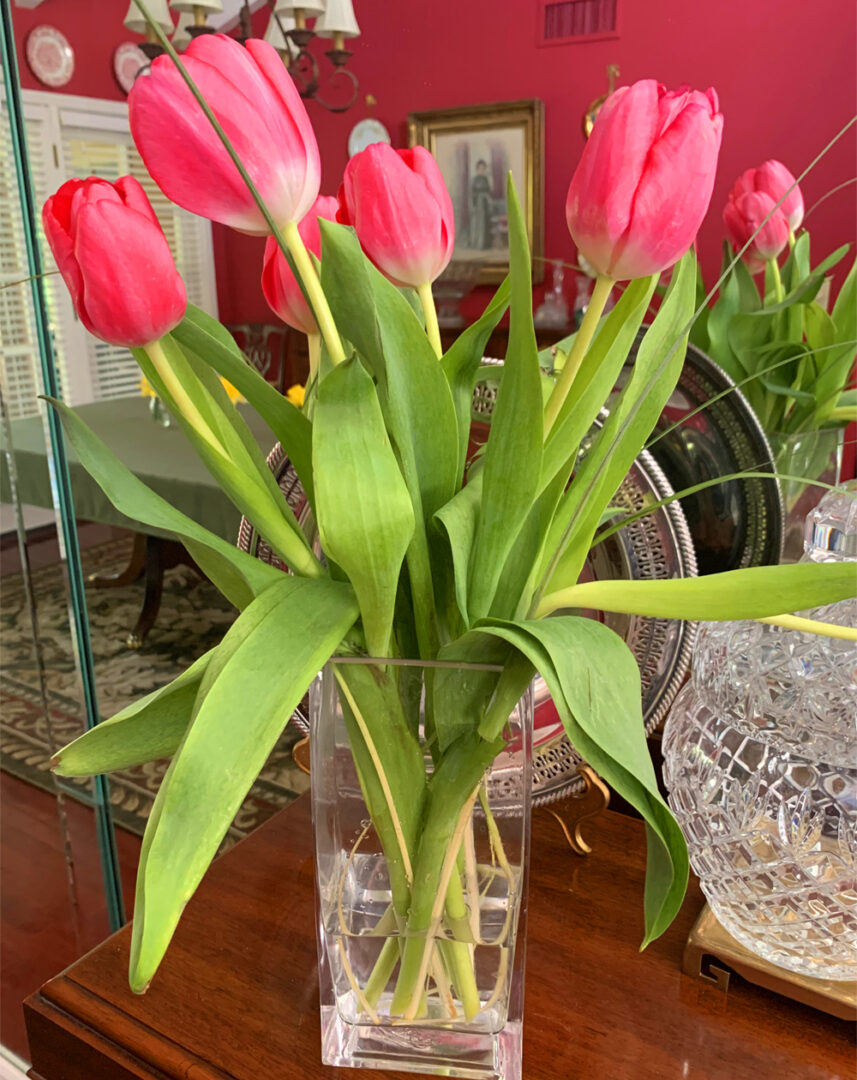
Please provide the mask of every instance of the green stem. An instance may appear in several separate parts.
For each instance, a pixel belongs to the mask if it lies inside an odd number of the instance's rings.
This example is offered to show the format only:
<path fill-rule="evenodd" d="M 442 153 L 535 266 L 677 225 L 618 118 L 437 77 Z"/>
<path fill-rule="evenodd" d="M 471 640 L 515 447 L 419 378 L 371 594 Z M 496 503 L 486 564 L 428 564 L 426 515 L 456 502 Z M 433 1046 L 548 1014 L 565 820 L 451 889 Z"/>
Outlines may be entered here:
<path fill-rule="evenodd" d="M 160 339 L 145 346 L 144 350 L 164 383 L 176 406 L 187 421 L 210 446 L 220 455 L 228 457 L 222 444 L 203 417 L 177 377 L 165 353 Z"/>
<path fill-rule="evenodd" d="M 457 856 L 484 771 L 503 747 L 502 740 L 488 742 L 473 733 L 462 736 L 451 745 L 440 761 L 429 783 L 429 797 L 423 820 L 423 827 L 414 868 L 414 883 L 400 970 L 391 1007 L 392 1014 L 414 1019 L 429 966 L 434 942 L 438 935 L 452 877 L 457 873 Z M 461 997 L 463 987 L 456 988 Z"/>
<path fill-rule="evenodd" d="M 776 258 L 771 258 L 769 262 L 774 283 L 776 304 L 782 303 L 784 296 L 784 289 L 779 267 Z"/>
<path fill-rule="evenodd" d="M 443 352 L 437 315 L 430 281 L 417 286 L 417 292 L 424 312 L 427 337 L 439 359 Z"/>
<path fill-rule="evenodd" d="M 392 936 L 385 939 L 380 953 L 364 989 L 364 995 L 370 1007 L 375 1008 L 392 974 L 400 955 L 400 938 Z"/>
<path fill-rule="evenodd" d="M 321 350 L 321 336 L 319 332 L 307 334 L 309 358 L 309 375 L 307 381 L 307 392 L 317 378 L 320 366 Z"/>
<path fill-rule="evenodd" d="M 600 274 L 596 280 L 592 295 L 581 324 L 550 398 L 545 409 L 544 422 L 545 439 L 554 425 L 570 390 L 588 348 L 591 342 L 614 283 L 613 279 Z"/>
<path fill-rule="evenodd" d="M 297 222 L 290 222 L 283 227 L 282 233 L 310 302 L 317 323 L 334 364 L 339 364 L 345 360 L 345 353 L 330 308 L 324 295 L 318 275 L 298 230 Z"/>
<path fill-rule="evenodd" d="M 443 944 L 444 951 L 449 963 L 453 984 L 463 1007 L 466 1019 L 471 1021 L 479 1012 L 481 1007 L 476 983 L 474 966 L 468 942 L 463 940 L 446 940 Z M 466 924 L 468 919 L 468 910 L 465 902 L 459 873 L 457 869 L 452 872 L 446 894 L 445 911 L 452 924 Z"/>
<path fill-rule="evenodd" d="M 796 243 L 796 237 L 794 232 L 790 227 L 789 232 L 788 241 L 790 250 L 792 250 Z"/>

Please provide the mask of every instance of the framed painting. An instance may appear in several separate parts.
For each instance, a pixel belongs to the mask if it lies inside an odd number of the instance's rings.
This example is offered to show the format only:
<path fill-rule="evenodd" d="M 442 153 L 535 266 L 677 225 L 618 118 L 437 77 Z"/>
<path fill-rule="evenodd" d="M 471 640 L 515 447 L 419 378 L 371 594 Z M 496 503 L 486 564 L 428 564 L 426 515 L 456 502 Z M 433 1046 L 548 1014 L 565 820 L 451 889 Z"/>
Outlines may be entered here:
<path fill-rule="evenodd" d="M 410 113 L 409 118 L 409 144 L 427 147 L 437 160 L 453 202 L 456 233 L 453 262 L 479 264 L 478 284 L 499 283 L 508 271 L 508 224 L 506 202 L 506 175 L 511 170 L 523 208 L 533 255 L 533 274 L 535 282 L 543 278 L 543 214 L 544 104 L 537 99 Z"/>

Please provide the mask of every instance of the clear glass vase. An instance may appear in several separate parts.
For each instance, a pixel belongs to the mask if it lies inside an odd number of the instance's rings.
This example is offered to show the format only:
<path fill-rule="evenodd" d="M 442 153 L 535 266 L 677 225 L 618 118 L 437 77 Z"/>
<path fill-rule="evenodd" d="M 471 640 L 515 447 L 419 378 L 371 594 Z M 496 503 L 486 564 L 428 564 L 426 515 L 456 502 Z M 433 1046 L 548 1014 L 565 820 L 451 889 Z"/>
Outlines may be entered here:
<path fill-rule="evenodd" d="M 425 699 L 437 670 L 432 665 L 330 663 L 311 688 L 311 775 L 316 854 L 319 971 L 323 1062 L 327 1065 L 384 1068 L 455 1077 L 520 1080 L 526 896 L 528 875 L 531 787 L 532 690 L 528 690 L 508 719 L 504 748 L 464 795 L 454 772 L 434 767 L 431 750 L 437 739 L 426 738 Z M 428 810 L 414 828 L 409 828 L 410 796 L 419 797 L 419 781 L 403 790 L 395 768 L 397 745 L 411 737 L 402 728 L 402 716 L 420 746 L 422 782 L 437 806 L 450 805 L 455 826 L 450 836 L 433 833 L 425 823 Z M 442 861 L 427 928 L 414 928 L 408 915 L 410 900 L 401 898 L 402 878 L 423 880 L 421 857 L 437 843 Z M 485 677 L 485 668 L 460 668 L 462 683 Z M 404 867 L 398 856 L 403 848 L 410 853 Z M 391 832 L 390 819 L 401 819 Z"/>
<path fill-rule="evenodd" d="M 836 427 L 793 433 L 775 433 L 770 436 L 777 473 L 793 478 L 779 480 L 783 501 L 784 525 L 781 561 L 787 563 L 797 562 L 804 555 L 804 524 L 807 516 L 818 504 L 826 490 L 815 482 L 836 486 L 840 483 L 843 456 L 844 428 Z"/>
<path fill-rule="evenodd" d="M 670 805 L 688 842 L 691 864 L 715 915 L 730 934 L 756 954 L 788 970 L 828 980 L 853 980 L 857 975 L 857 645 L 852 641 L 793 631 L 755 622 L 704 623 L 697 638 L 691 681 L 675 701 L 664 730 L 664 774 Z M 807 520 L 807 561 L 857 560 L 857 487 L 828 493 Z M 813 618 L 847 627 L 857 624 L 857 599 L 814 610 Z"/>

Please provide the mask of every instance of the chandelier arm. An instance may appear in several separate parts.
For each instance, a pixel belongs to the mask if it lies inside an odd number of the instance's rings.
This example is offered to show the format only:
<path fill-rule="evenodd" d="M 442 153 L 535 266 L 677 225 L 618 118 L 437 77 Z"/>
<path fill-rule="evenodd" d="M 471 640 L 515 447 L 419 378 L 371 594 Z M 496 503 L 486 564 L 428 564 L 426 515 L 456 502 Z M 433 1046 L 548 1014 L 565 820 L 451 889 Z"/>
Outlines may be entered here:
<path fill-rule="evenodd" d="M 316 92 L 313 98 L 323 107 L 332 113 L 344 112 L 351 108 L 356 102 L 359 94 L 359 82 L 356 76 L 350 69 L 343 67 L 336 67 L 325 85 L 331 86 L 340 75 L 352 84 L 352 94 L 346 103 L 338 104 L 332 103 L 325 99 Z"/>

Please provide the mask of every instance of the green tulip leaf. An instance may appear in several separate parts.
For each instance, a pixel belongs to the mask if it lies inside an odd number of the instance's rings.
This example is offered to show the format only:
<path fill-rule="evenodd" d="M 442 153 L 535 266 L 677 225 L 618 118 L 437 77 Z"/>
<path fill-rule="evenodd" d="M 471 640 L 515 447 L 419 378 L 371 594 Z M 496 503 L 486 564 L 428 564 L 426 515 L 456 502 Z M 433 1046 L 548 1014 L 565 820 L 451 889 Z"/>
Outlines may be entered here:
<path fill-rule="evenodd" d="M 818 425 L 824 424 L 835 407 L 839 394 L 846 388 L 854 362 L 857 337 L 857 260 L 855 260 L 839 292 L 831 314 L 831 319 L 835 329 L 834 340 L 839 348 L 830 351 L 819 365 L 820 370 L 815 389 L 817 402 L 813 420 Z"/>
<path fill-rule="evenodd" d="M 169 533 L 191 546 L 207 551 L 205 572 L 225 596 L 239 608 L 245 607 L 259 594 L 282 577 L 281 572 L 243 552 L 177 510 L 138 479 L 76 414 L 72 409 L 60 401 L 47 399 L 60 414 L 67 435 L 79 459 L 116 509 L 131 519 Z"/>
<path fill-rule="evenodd" d="M 683 363 L 695 295 L 695 258 L 689 251 L 674 268 L 668 291 L 656 316 L 640 344 L 631 373 L 617 400 L 612 404 L 609 416 L 587 453 L 556 513 L 545 546 L 546 575 L 548 580 L 556 573 L 563 578 L 578 576 L 603 513 L 653 429 L 678 380 Z"/>
<path fill-rule="evenodd" d="M 204 672 L 215 650 L 210 650 L 169 683 L 134 702 L 108 720 L 102 721 L 57 752 L 52 759 L 51 769 L 61 776 L 88 776 L 114 771 L 173 756 L 179 746 L 191 719 L 193 707 Z"/>
<path fill-rule="evenodd" d="M 803 563 L 788 565 L 753 567 L 687 579 L 631 581 L 595 581 L 561 587 L 544 598 L 537 614 L 544 615 L 559 609 L 590 609 L 675 619 L 710 621 L 754 619 L 788 614 L 841 601 L 857 595 L 857 577 L 853 563 Z"/>
<path fill-rule="evenodd" d="M 689 868 L 685 842 L 674 818 L 660 795 L 647 744 L 642 714 L 639 666 L 624 641 L 608 627 L 587 618 L 560 616 L 553 619 L 482 625 L 479 631 L 500 637 L 520 651 L 543 676 L 570 741 L 587 763 L 643 816 L 647 830 L 648 852 L 644 905 L 645 927 L 643 947 L 661 935 L 668 927 L 680 908 L 686 890 Z"/>
<path fill-rule="evenodd" d="M 278 574 L 278 581 L 243 612 L 217 648 L 229 656 L 204 697 L 159 789 L 145 833 L 139 865 L 130 958 L 130 985 L 135 992 L 144 992 L 161 962 L 184 907 L 196 888 L 247 793 L 313 677 L 326 662 L 358 615 L 353 593 L 347 585 L 324 579 L 312 580 Z"/>
<path fill-rule="evenodd" d="M 146 377 L 182 428 L 208 470 L 234 504 L 253 524 L 291 569 L 302 574 L 317 576 L 320 571 L 306 538 L 245 422 L 231 403 L 220 381 L 209 367 L 193 355 L 186 355 L 180 345 L 167 334 L 160 342 L 165 357 L 182 389 L 220 445 L 218 450 L 184 414 L 147 353 L 140 348 L 132 351 Z"/>
<path fill-rule="evenodd" d="M 479 319 L 464 330 L 443 356 L 441 363 L 453 396 L 458 429 L 458 454 L 457 477 L 462 477 L 465 467 L 471 424 L 471 409 L 475 382 L 483 359 L 485 347 L 491 335 L 507 311 L 509 302 L 509 278 L 505 277 Z"/>
<path fill-rule="evenodd" d="M 504 564 L 536 498 L 542 466 L 542 392 L 532 311 L 530 255 L 525 223 L 510 173 L 507 186 L 510 256 L 510 323 L 509 342 L 503 376 L 493 412 L 484 457 L 482 496 L 471 565 L 468 592 L 468 608 L 471 618 L 481 617 L 490 611 Z"/>
<path fill-rule="evenodd" d="M 581 441 L 595 421 L 617 381 L 645 317 L 658 279 L 656 275 L 631 282 L 622 294 L 612 311 L 602 320 L 577 374 L 545 446 L 540 491 L 561 474 L 567 479 L 574 465 Z"/>
<path fill-rule="evenodd" d="M 245 398 L 267 424 L 294 466 L 309 501 L 313 506 L 313 489 L 311 439 L 312 426 L 309 420 L 256 371 L 243 355 L 231 335 L 218 321 L 192 305 L 188 305 L 187 313 L 181 324 L 172 331 L 172 335 L 181 346 L 194 353 L 234 386 Z"/>
<path fill-rule="evenodd" d="M 390 636 L 398 582 L 403 560 L 414 533 L 415 521 L 411 500 L 389 439 L 373 381 L 356 356 L 336 367 L 320 384 L 313 426 L 313 460 L 316 483 L 317 521 L 323 550 L 347 574 L 357 596 L 369 655 L 381 657 L 389 656 Z"/>

